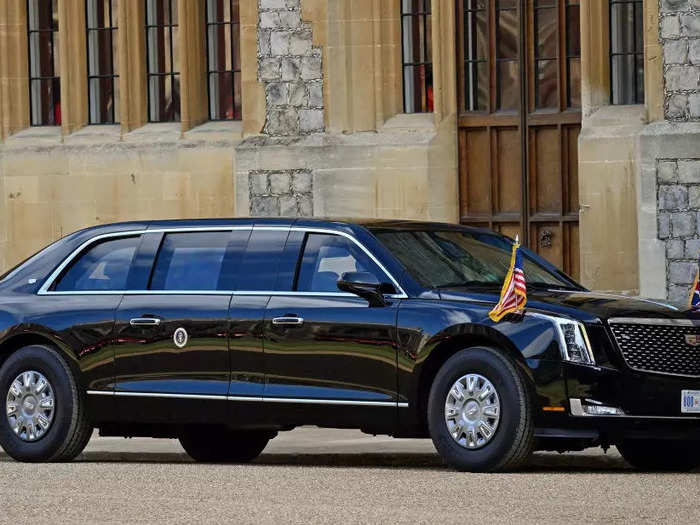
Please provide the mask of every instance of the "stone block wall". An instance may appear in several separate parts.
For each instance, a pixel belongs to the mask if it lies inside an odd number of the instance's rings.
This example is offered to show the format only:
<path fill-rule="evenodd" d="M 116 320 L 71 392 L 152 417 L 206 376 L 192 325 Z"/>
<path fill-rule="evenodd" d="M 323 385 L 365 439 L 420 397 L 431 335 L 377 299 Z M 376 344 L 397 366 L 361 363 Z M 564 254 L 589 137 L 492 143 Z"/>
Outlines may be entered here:
<path fill-rule="evenodd" d="M 234 181 L 231 175 L 235 170 L 232 152 L 241 139 L 231 134 L 229 130 L 217 132 L 220 123 L 214 123 L 207 132 L 207 126 L 188 132 L 182 137 L 178 125 L 152 125 L 122 136 L 111 126 L 101 126 L 87 128 L 62 139 L 57 128 L 32 128 L 12 136 L 0 149 L 0 273 L 44 246 L 76 230 L 99 224 L 132 220 L 232 217 L 236 215 Z"/>
<path fill-rule="evenodd" d="M 321 132 L 325 130 L 324 117 L 322 58 L 321 49 L 313 46 L 313 36 L 311 24 L 302 21 L 300 0 L 259 0 L 258 47 L 258 80 L 264 84 L 266 100 L 266 118 L 263 133 L 273 136 L 295 136 Z"/>
<path fill-rule="evenodd" d="M 313 202 L 312 171 L 305 169 L 281 170 L 277 171 L 257 170 L 249 172 L 250 209 L 253 216 L 279 216 L 288 217 L 303 216 L 307 217 L 313 215 Z"/>
<path fill-rule="evenodd" d="M 641 288 L 665 293 L 669 300 L 683 302 L 687 300 L 689 288 L 696 274 L 700 252 L 700 141 L 696 140 L 700 118 L 700 0 L 659 0 L 659 38 L 663 51 L 663 70 L 664 122 L 649 125 L 645 131 L 640 150 L 642 161 L 641 205 L 639 214 L 644 215 L 645 194 L 656 201 L 656 215 L 655 233 L 645 240 L 641 229 L 644 222 L 640 220 L 640 268 L 650 259 L 658 262 L 649 265 L 648 271 L 640 271 Z M 649 174 L 649 183 L 644 191 L 644 172 Z M 652 282 L 658 280 L 660 287 Z M 665 264 L 665 275 L 661 275 Z"/>
<path fill-rule="evenodd" d="M 661 15 L 660 20 L 660 37 L 664 55 L 664 72 L 665 82 L 664 91 L 666 119 L 674 121 L 700 121 L 700 0 L 660 0 Z"/>
<path fill-rule="evenodd" d="M 666 245 L 667 296 L 670 300 L 683 302 L 687 297 L 690 285 L 693 281 L 698 267 L 698 259 L 700 255 L 700 159 L 658 159 L 657 165 L 658 203 L 659 208 L 658 221 L 658 236 Z"/>

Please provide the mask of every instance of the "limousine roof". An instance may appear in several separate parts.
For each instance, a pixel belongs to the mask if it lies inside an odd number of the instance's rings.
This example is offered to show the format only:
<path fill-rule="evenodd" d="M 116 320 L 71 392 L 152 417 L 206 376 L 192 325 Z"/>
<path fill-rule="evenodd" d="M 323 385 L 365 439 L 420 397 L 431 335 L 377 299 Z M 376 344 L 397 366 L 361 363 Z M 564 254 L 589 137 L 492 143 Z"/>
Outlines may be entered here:
<path fill-rule="evenodd" d="M 81 231 L 86 232 L 99 229 L 103 234 L 108 231 L 145 230 L 161 228 L 210 227 L 223 227 L 232 225 L 285 226 L 312 227 L 344 230 L 357 225 L 371 230 L 438 230 L 465 229 L 477 231 L 477 228 L 472 228 L 446 223 L 423 221 L 365 218 L 281 218 L 259 217 L 248 217 L 246 218 L 188 219 L 141 221 L 115 223 L 92 227 Z"/>
<path fill-rule="evenodd" d="M 7 290 L 17 285 L 25 292 L 33 293 L 32 287 L 39 287 L 43 279 L 55 268 L 56 264 L 85 243 L 103 235 L 158 230 L 193 228 L 224 228 L 230 226 L 263 226 L 298 227 L 324 229 L 342 232 L 355 236 L 362 240 L 368 230 L 373 232 L 384 231 L 421 231 L 470 230 L 478 232 L 482 230 L 444 223 L 401 220 L 317 218 L 219 218 L 217 219 L 193 219 L 138 221 L 115 223 L 95 226 L 74 232 L 53 243 L 3 275 L 0 268 L 0 289 Z M 27 287 L 26 278 L 31 278 L 34 285 Z"/>

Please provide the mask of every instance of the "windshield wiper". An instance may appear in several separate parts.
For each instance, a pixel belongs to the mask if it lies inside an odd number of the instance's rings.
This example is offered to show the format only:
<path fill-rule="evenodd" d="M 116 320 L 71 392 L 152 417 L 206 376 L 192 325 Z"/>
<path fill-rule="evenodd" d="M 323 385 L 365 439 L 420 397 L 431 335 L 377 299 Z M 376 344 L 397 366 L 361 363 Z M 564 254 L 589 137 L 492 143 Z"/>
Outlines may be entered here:
<path fill-rule="evenodd" d="M 434 287 L 437 289 L 453 288 L 466 287 L 500 287 L 503 283 L 494 282 L 490 282 L 471 280 L 473 281 L 457 281 L 449 283 L 441 284 Z"/>
<path fill-rule="evenodd" d="M 544 289 L 565 290 L 578 291 L 578 289 L 572 286 L 568 285 L 560 284 L 556 284 L 541 282 L 526 282 L 526 286 L 533 288 Z"/>

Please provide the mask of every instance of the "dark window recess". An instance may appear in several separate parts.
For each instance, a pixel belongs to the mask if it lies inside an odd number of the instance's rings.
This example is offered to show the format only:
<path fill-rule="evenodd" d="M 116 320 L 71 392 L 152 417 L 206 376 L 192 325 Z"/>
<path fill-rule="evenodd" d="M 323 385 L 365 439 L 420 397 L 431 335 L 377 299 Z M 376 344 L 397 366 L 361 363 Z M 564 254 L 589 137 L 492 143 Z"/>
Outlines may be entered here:
<path fill-rule="evenodd" d="M 289 231 L 253 230 L 240 266 L 239 277 L 236 281 L 235 290 L 248 291 L 275 291 L 279 265 L 288 235 Z"/>
<path fill-rule="evenodd" d="M 119 73 L 117 48 L 118 36 L 117 17 L 119 5 L 119 0 L 86 0 L 87 61 L 88 69 L 88 96 L 89 120 L 91 124 L 112 124 L 119 122 Z"/>
<path fill-rule="evenodd" d="M 379 282 L 390 282 L 378 266 L 361 248 L 347 238 L 335 235 L 321 234 L 309 234 L 307 237 L 295 289 L 299 291 L 310 292 L 339 292 L 337 281 L 347 272 L 367 272 L 375 275 Z"/>
<path fill-rule="evenodd" d="M 567 59 L 566 63 L 567 79 L 567 106 L 574 108 L 581 108 L 581 57 L 580 22 L 580 4 L 579 0 L 567 0 L 566 9 L 566 55 Z"/>
<path fill-rule="evenodd" d="M 644 104 L 644 63 L 643 22 L 643 0 L 610 0 L 610 57 L 611 79 L 611 104 Z"/>
<path fill-rule="evenodd" d="M 55 291 L 121 291 L 125 289 L 127 278 L 133 258 L 140 241 L 140 237 L 136 236 L 100 242 L 86 251 L 68 268 L 55 286 Z"/>
<path fill-rule="evenodd" d="M 241 70 L 239 0 L 207 0 L 207 47 L 209 114 L 211 120 L 240 120 L 242 115 L 241 106 Z"/>
<path fill-rule="evenodd" d="M 488 4 L 487 0 L 464 0 L 463 22 L 464 26 L 464 95 L 463 111 L 484 111 L 488 110 L 489 84 L 489 35 Z"/>
<path fill-rule="evenodd" d="M 404 111 L 408 113 L 433 112 L 433 92 L 431 0 L 401 0 L 402 44 L 402 60 L 404 103 Z"/>
<path fill-rule="evenodd" d="M 511 1 L 497 0 L 495 13 L 496 21 L 496 92 L 497 96 L 496 103 L 497 111 L 518 110 L 520 106 L 520 71 L 519 48 L 520 20 L 516 3 Z M 488 90 L 488 80 L 484 88 Z"/>
<path fill-rule="evenodd" d="M 194 232 L 169 234 L 165 236 L 157 257 L 151 280 L 150 290 L 183 291 L 214 291 L 219 289 L 220 279 L 223 264 L 227 249 L 231 240 L 231 231 L 222 231 L 220 232 Z"/>
<path fill-rule="evenodd" d="M 150 122 L 180 122 L 180 88 L 179 53 L 178 0 L 145 0 L 146 12 L 146 38 L 148 93 L 148 116 Z"/>
<path fill-rule="evenodd" d="M 558 82 L 559 68 L 558 45 L 558 24 L 559 11 L 556 0 L 536 0 L 534 8 L 534 26 L 535 42 L 534 46 L 535 60 L 535 105 L 537 109 L 546 108 L 557 108 L 559 104 L 558 97 Z"/>
<path fill-rule="evenodd" d="M 30 107 L 30 121 L 32 126 L 56 126 L 61 124 L 60 80 L 59 42 L 57 5 L 59 0 L 27 0 L 28 55 L 29 73 Z"/>

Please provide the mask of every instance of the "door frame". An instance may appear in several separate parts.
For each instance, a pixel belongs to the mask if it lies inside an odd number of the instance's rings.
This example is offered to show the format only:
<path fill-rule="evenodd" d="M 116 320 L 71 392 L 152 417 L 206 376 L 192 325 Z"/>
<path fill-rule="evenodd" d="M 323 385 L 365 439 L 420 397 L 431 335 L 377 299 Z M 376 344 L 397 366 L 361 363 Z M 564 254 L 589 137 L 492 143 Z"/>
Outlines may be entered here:
<path fill-rule="evenodd" d="M 557 106 L 551 108 L 535 110 L 536 45 L 535 0 L 518 0 L 516 7 L 518 15 L 517 62 L 519 66 L 519 110 L 498 111 L 498 84 L 496 63 L 498 59 L 498 19 L 496 3 L 487 2 L 487 45 L 485 61 L 488 65 L 488 94 L 485 108 L 475 111 L 467 110 L 467 71 L 465 51 L 465 0 L 456 0 L 455 5 L 455 33 L 457 65 L 458 149 L 460 205 L 459 216 L 460 223 L 480 223 L 492 229 L 496 224 L 519 223 L 522 234 L 521 243 L 537 251 L 540 245 L 536 236 L 538 223 L 558 223 L 561 231 L 562 261 L 565 271 L 578 266 L 571 258 L 568 236 L 572 235 L 567 224 L 580 222 L 578 206 L 570 206 L 571 197 L 578 194 L 578 188 L 571 188 L 569 137 L 570 129 L 581 124 L 580 99 L 575 106 L 569 103 L 572 97 L 570 83 L 573 79 L 569 71 L 571 58 L 580 60 L 580 52 L 572 54 L 567 39 L 570 29 L 580 31 L 580 26 L 571 26 L 567 16 L 571 7 L 565 0 L 551 0 L 556 8 L 556 72 Z M 559 141 L 558 169 L 561 182 L 560 209 L 558 213 L 538 213 L 535 207 L 537 171 L 534 130 L 540 127 L 556 127 Z M 518 128 L 520 149 L 520 212 L 496 212 L 494 208 L 494 186 L 500 182 L 495 175 L 499 165 L 497 138 L 493 129 Z M 490 210 L 488 214 L 471 213 L 465 206 L 467 200 L 464 193 L 467 188 L 469 175 L 465 163 L 468 147 L 461 134 L 465 128 L 483 128 L 487 134 L 485 141 L 489 146 L 487 162 L 490 180 L 489 198 Z"/>

